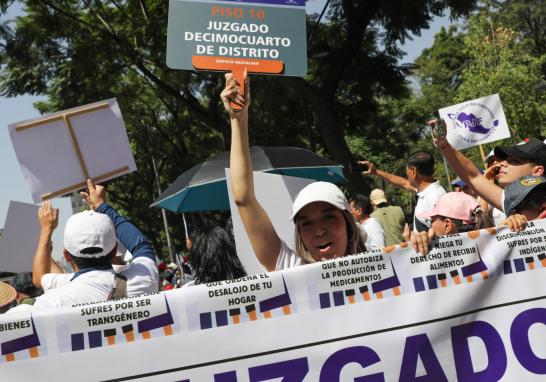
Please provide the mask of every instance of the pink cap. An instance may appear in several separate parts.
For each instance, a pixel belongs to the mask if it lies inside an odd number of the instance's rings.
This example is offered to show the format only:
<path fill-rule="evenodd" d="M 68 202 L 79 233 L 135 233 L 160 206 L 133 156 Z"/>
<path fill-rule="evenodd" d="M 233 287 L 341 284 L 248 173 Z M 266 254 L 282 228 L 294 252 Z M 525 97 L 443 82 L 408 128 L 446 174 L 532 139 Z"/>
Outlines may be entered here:
<path fill-rule="evenodd" d="M 419 214 L 418 217 L 422 217 L 424 218 L 436 216 L 441 216 L 463 221 L 466 223 L 473 222 L 473 213 L 479 206 L 479 204 L 475 198 L 463 192 L 451 192 L 443 195 L 438 201 L 433 210 L 427 211 Z"/>

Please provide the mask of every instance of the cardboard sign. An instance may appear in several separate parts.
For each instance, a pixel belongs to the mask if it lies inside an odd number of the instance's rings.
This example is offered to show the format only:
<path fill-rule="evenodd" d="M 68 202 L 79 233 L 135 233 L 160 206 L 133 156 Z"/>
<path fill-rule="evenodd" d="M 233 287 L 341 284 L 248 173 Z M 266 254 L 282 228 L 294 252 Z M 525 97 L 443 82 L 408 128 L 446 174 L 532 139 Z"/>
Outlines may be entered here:
<path fill-rule="evenodd" d="M 304 0 L 229 1 L 216 1 L 170 0 L 167 52 L 167 65 L 173 69 L 194 70 L 232 71 L 241 84 L 244 68 L 251 73 L 283 74 L 293 76 L 304 76 L 307 71 L 306 17 Z"/>
<path fill-rule="evenodd" d="M 440 109 L 439 112 L 441 118 L 446 122 L 447 128 L 447 138 L 450 144 L 458 150 L 500 140 L 510 137 L 510 133 L 499 95 L 494 94 L 485 97 L 468 101 L 455 105 Z"/>
<path fill-rule="evenodd" d="M 293 223 L 290 219 L 292 212 L 291 207 L 295 198 L 301 189 L 315 181 L 309 179 L 256 172 L 254 172 L 254 184 L 256 197 L 268 215 L 274 226 L 278 235 L 289 247 L 294 248 L 294 233 L 295 227 Z M 228 169 L 226 169 L 226 179 L 228 186 L 228 190 L 235 242 L 238 256 L 245 269 L 248 274 L 253 274 L 263 272 L 263 268 L 257 260 L 234 201 L 230 184 L 231 184 L 230 174 Z"/>
<path fill-rule="evenodd" d="M 85 187 L 87 178 L 91 178 L 96 182 L 106 181 L 136 170 L 136 165 L 129 144 L 121 113 L 116 100 L 111 99 L 55 113 L 47 116 L 10 124 L 9 131 L 13 146 L 24 176 L 30 188 L 33 200 L 36 203 L 59 196 L 65 195 Z"/>
<path fill-rule="evenodd" d="M 0 244 L 0 271 L 5 272 L 28 272 L 32 271 L 33 261 L 40 233 L 40 226 L 37 218 L 39 207 L 31 204 L 11 201 L 9 207 Z"/>

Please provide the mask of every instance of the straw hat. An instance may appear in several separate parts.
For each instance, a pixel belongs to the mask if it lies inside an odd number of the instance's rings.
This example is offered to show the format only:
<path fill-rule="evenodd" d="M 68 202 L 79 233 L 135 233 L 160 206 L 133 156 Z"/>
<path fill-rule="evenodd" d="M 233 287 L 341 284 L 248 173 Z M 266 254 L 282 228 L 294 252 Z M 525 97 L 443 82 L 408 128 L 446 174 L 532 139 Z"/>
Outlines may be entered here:
<path fill-rule="evenodd" d="M 17 294 L 16 290 L 10 285 L 4 282 L 0 282 L 0 307 L 2 307 L 11 303 L 16 298 Z"/>

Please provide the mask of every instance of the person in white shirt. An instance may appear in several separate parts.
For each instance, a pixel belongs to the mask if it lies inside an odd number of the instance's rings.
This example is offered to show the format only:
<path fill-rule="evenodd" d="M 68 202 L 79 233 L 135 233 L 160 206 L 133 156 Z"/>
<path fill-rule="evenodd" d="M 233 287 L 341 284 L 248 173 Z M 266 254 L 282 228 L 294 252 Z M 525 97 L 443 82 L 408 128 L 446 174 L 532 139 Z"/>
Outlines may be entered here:
<path fill-rule="evenodd" d="M 89 192 L 82 195 L 93 210 L 76 213 L 68 219 L 64 234 L 64 252 L 71 257 L 78 270 L 74 274 L 51 274 L 51 235 L 58 224 L 58 209 L 53 209 L 50 202 L 45 202 L 40 209 L 38 217 L 41 228 L 40 236 L 35 255 L 33 267 L 33 283 L 37 286 L 44 286 L 44 294 L 36 298 L 34 305 L 20 305 L 10 310 L 9 313 L 20 311 L 59 307 L 92 302 L 108 301 L 121 278 L 127 296 L 134 296 L 149 292 L 158 292 L 158 273 L 153 248 L 140 230 L 106 203 L 105 189 L 88 179 Z M 117 250 L 117 239 L 134 254 L 131 266 L 114 269 L 113 265 Z"/>
<path fill-rule="evenodd" d="M 292 206 L 292 219 L 295 224 L 295 250 L 290 249 L 279 237 L 269 217 L 256 198 L 254 190 L 252 163 L 250 157 L 248 129 L 248 108 L 250 104 L 250 90 L 248 77 L 245 71 L 245 91 L 243 96 L 231 72 L 226 74 L 226 85 L 221 94 L 221 99 L 230 117 L 231 127 L 231 144 L 230 157 L 231 187 L 234 200 L 257 259 L 268 272 L 353 254 L 365 251 L 365 246 L 356 223 L 349 211 L 348 202 L 342 191 L 333 184 L 325 182 L 312 183 L 301 190 Z M 232 102 L 241 108 L 235 111 L 231 106 Z"/>
<path fill-rule="evenodd" d="M 409 156 L 406 166 L 406 178 L 389 173 L 378 169 L 376 165 L 369 161 L 359 161 L 368 169 L 361 174 L 376 175 L 397 187 L 401 188 L 412 193 L 417 193 L 417 203 L 414 211 L 413 228 L 414 232 L 428 231 L 431 226 L 431 221 L 429 218 L 419 217 L 422 212 L 430 210 L 434 208 L 439 198 L 447 192 L 433 176 L 435 163 L 434 158 L 431 154 L 425 151 L 417 151 Z"/>
<path fill-rule="evenodd" d="M 367 250 L 382 249 L 386 246 L 386 235 L 380 223 L 374 218 L 369 215 L 373 212 L 373 208 L 369 198 L 364 195 L 358 194 L 350 198 L 350 211 L 351 213 L 362 228 L 367 237 L 365 243 Z"/>

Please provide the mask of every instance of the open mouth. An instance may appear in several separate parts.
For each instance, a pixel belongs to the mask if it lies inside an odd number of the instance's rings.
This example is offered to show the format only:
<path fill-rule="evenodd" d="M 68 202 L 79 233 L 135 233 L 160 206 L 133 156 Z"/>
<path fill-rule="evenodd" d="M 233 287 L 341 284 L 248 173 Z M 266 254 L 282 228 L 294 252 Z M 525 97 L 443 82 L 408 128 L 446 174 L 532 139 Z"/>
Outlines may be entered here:
<path fill-rule="evenodd" d="M 330 242 L 328 242 L 317 246 L 318 249 L 320 250 L 324 250 L 328 248 L 332 243 Z"/>

